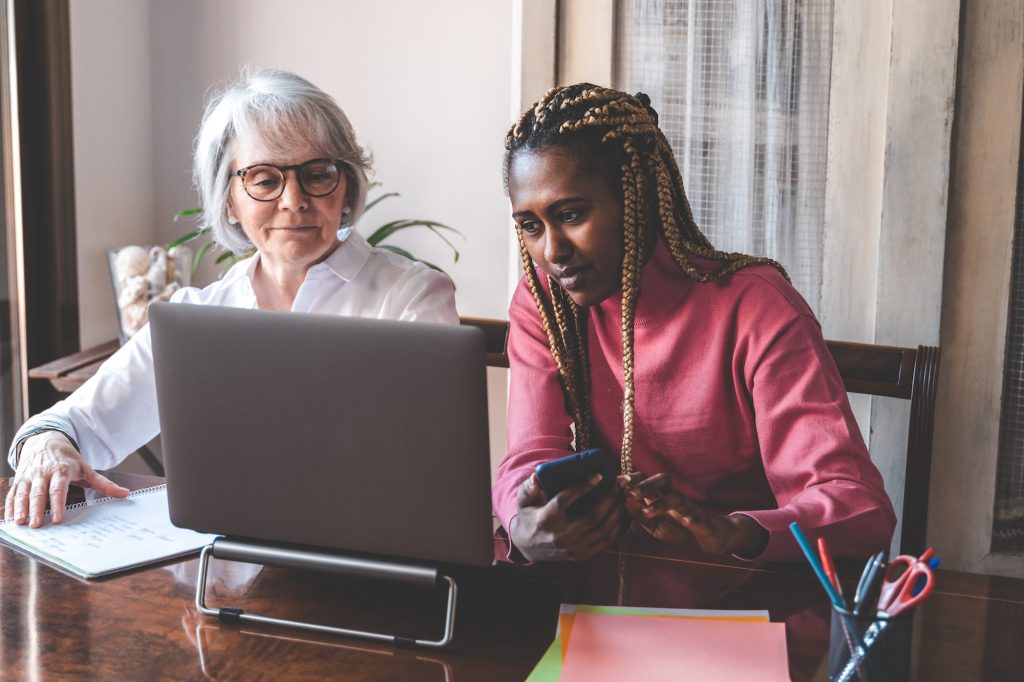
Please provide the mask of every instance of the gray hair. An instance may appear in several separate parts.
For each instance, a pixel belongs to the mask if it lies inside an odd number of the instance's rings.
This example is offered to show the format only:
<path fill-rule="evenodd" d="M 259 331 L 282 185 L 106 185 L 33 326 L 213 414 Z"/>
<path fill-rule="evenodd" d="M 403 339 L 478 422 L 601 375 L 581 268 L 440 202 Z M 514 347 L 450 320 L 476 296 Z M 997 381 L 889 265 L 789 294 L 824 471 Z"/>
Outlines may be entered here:
<path fill-rule="evenodd" d="M 215 243 L 240 255 L 253 247 L 240 225 L 228 223 L 227 206 L 231 167 L 235 147 L 239 140 L 256 145 L 267 154 L 285 156 L 298 146 L 310 146 L 325 157 L 340 161 L 347 180 L 345 204 L 349 211 L 345 224 L 353 224 L 359 219 L 365 207 L 371 160 L 357 142 L 350 122 L 333 98 L 306 80 L 290 72 L 250 66 L 243 68 L 239 79 L 214 94 L 208 102 L 196 139 L 193 160 L 193 177 L 200 196 L 202 211 L 200 226 L 210 228 Z"/>

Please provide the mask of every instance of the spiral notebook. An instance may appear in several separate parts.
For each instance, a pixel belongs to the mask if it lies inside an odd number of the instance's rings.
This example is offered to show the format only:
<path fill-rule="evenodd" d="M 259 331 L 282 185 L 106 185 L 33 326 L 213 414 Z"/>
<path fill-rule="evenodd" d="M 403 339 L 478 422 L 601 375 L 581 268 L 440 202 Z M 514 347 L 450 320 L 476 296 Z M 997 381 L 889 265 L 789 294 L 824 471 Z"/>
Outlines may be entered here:
<path fill-rule="evenodd" d="M 166 486 L 162 485 L 134 491 L 126 499 L 106 497 L 68 506 L 61 524 L 50 524 L 48 511 L 43 527 L 33 529 L 7 521 L 0 521 L 0 540 L 61 570 L 86 579 L 94 578 L 195 553 L 217 536 L 174 527 L 169 519 Z"/>

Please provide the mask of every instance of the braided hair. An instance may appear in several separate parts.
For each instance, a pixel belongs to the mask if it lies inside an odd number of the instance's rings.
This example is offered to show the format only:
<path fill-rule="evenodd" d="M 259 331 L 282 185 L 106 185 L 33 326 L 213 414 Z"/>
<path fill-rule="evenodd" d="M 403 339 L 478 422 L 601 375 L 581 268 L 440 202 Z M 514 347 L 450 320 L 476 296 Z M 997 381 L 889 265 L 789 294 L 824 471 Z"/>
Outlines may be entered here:
<path fill-rule="evenodd" d="M 715 250 L 695 223 L 675 157 L 658 124 L 658 117 L 645 93 L 634 95 L 586 83 L 550 89 L 535 105 L 527 110 L 506 134 L 504 167 L 507 184 L 511 163 L 519 152 L 565 147 L 603 162 L 611 173 L 618 172 L 623 206 L 623 241 L 621 323 L 624 386 L 623 409 L 623 433 L 620 464 L 622 474 L 632 472 L 634 405 L 634 321 L 641 271 L 653 240 L 660 234 L 680 270 L 698 283 L 711 282 L 750 265 L 769 264 L 789 279 L 783 267 L 771 259 Z M 574 423 L 576 450 L 588 449 L 591 439 L 590 379 L 587 346 L 587 310 L 575 303 L 553 278 L 548 278 L 550 296 L 546 295 L 525 244 L 522 228 L 516 225 L 521 260 L 560 379 L 567 407 Z M 721 264 L 709 272 L 695 268 L 691 256 Z"/>

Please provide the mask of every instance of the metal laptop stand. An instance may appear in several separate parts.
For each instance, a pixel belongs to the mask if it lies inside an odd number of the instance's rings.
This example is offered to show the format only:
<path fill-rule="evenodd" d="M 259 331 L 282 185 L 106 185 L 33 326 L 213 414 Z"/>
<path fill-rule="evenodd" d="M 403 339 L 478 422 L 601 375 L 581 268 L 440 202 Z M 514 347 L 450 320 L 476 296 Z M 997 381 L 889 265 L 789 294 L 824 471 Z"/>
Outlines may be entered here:
<path fill-rule="evenodd" d="M 393 643 L 405 646 L 443 647 L 450 643 L 453 634 L 457 592 L 456 582 L 449 576 L 440 574 L 436 567 L 395 563 L 346 555 L 257 544 L 219 537 L 201 550 L 195 603 L 198 610 L 205 615 L 214 616 L 227 623 L 247 622 L 277 625 L 322 633 L 343 635 Z M 208 562 L 211 556 L 223 560 L 314 570 L 363 577 L 391 580 L 430 587 L 434 587 L 444 581 L 449 586 L 443 636 L 438 640 L 423 640 L 405 636 L 341 628 L 256 614 L 245 613 L 242 609 L 228 607 L 212 608 L 205 605 Z"/>

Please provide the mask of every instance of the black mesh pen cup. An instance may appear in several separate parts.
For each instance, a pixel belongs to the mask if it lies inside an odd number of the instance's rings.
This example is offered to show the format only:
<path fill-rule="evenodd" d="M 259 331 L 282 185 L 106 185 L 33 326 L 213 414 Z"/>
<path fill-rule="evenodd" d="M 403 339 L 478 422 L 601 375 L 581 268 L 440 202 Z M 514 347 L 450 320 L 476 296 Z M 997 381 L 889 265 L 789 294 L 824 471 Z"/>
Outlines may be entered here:
<path fill-rule="evenodd" d="M 912 612 L 892 618 L 879 618 L 873 613 L 859 618 L 846 609 L 832 606 L 829 651 L 829 682 L 897 682 L 909 679 Z"/>

